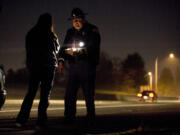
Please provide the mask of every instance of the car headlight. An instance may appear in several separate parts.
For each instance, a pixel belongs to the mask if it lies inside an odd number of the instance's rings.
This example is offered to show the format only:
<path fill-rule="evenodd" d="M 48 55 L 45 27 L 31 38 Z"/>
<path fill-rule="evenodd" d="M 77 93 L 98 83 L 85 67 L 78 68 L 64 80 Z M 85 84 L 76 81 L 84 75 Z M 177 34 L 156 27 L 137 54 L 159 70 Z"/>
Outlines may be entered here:
<path fill-rule="evenodd" d="M 138 97 L 142 97 L 142 94 L 140 93 L 137 94 Z"/>
<path fill-rule="evenodd" d="M 143 96 L 143 99 L 148 99 L 148 96 Z"/>

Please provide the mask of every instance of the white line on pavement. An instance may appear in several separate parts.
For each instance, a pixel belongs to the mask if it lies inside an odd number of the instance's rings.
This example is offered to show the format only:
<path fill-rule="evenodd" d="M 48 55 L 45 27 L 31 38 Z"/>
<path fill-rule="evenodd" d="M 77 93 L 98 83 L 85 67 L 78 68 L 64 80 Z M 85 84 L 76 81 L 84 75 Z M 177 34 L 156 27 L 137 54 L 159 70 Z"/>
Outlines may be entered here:
<path fill-rule="evenodd" d="M 100 101 L 95 101 L 95 104 L 115 104 L 122 103 L 122 101 L 106 101 L 98 100 Z M 10 104 L 21 104 L 23 100 L 21 99 L 9 99 L 5 101 L 7 102 L 5 103 Z M 64 104 L 64 100 L 50 100 L 50 103 L 55 104 Z M 85 101 L 83 100 L 77 100 L 77 104 L 85 104 Z M 39 103 L 39 101 L 37 98 L 36 101 L 35 99 L 33 103 Z"/>
<path fill-rule="evenodd" d="M 127 105 L 129 104 L 124 105 L 120 104 L 122 105 L 110 105 L 112 106 L 108 105 L 106 106 L 107 105 L 96 106 L 96 109 L 109 108 L 113 108 L 128 107 L 140 107 L 145 106 L 143 107 L 150 106 L 159 106 L 159 104 L 133 104 Z M 19 109 L 14 109 L 10 110 L 1 110 L 0 113 L 15 112 L 19 112 Z M 55 107 L 57 108 L 48 108 L 48 111 L 63 110 L 64 110 L 64 107 L 59 108 Z M 85 105 L 84 107 L 77 107 L 77 109 L 86 109 Z M 39 109 L 31 109 L 31 111 L 36 111 Z M 167 105 L 165 104 L 160 104 L 163 105 Z"/>

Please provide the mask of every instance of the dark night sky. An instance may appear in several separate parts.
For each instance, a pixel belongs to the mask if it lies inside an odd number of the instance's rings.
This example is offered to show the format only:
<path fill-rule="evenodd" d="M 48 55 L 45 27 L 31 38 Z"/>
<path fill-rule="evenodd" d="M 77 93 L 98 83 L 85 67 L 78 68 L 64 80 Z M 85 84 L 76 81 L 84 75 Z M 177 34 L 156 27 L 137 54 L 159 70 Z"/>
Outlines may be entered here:
<path fill-rule="evenodd" d="M 123 60 L 129 53 L 137 52 L 144 58 L 147 70 L 153 71 L 154 62 L 156 57 L 158 56 L 160 60 L 166 58 L 169 52 L 174 52 L 179 58 L 180 56 L 180 7 L 179 0 L 2 0 L 0 2 L 2 9 L 0 16 L 0 63 L 4 65 L 6 69 L 11 68 L 16 69 L 24 66 L 25 53 L 24 45 L 26 32 L 34 25 L 35 25 L 40 14 L 47 12 L 51 13 L 53 15 L 54 19 L 55 30 L 59 37 L 60 43 L 62 43 L 67 29 L 73 25 L 67 20 L 73 7 L 79 7 L 88 13 L 87 20 L 91 23 L 96 24 L 99 28 L 102 38 L 101 49 L 106 52 L 111 56 L 118 56 Z"/>

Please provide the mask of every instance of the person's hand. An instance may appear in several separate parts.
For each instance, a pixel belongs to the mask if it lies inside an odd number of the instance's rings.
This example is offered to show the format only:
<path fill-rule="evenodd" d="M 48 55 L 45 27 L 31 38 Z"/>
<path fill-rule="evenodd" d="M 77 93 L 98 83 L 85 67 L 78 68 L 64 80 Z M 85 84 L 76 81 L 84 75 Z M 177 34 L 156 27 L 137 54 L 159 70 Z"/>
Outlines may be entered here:
<path fill-rule="evenodd" d="M 63 63 L 61 61 L 58 66 L 57 72 L 61 74 L 65 73 L 64 72 Z"/>
<path fill-rule="evenodd" d="M 84 50 L 82 49 L 80 49 L 79 52 L 79 54 L 84 54 Z"/>
<path fill-rule="evenodd" d="M 67 53 L 65 54 L 73 55 L 73 49 L 71 48 L 65 51 Z"/>

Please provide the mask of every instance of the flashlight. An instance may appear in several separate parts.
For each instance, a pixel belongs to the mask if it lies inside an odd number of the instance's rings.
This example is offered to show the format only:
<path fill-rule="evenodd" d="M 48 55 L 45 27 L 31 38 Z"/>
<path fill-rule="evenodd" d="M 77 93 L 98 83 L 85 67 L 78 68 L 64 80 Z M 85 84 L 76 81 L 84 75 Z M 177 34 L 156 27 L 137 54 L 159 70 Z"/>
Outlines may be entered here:
<path fill-rule="evenodd" d="M 85 44 L 85 43 L 81 41 L 78 43 L 73 44 L 73 47 L 65 49 L 67 50 L 67 51 L 72 49 L 74 53 L 75 52 L 78 52 L 83 49 L 83 48 Z"/>
<path fill-rule="evenodd" d="M 84 47 L 84 42 L 80 41 L 82 42 L 79 42 L 79 47 Z"/>

